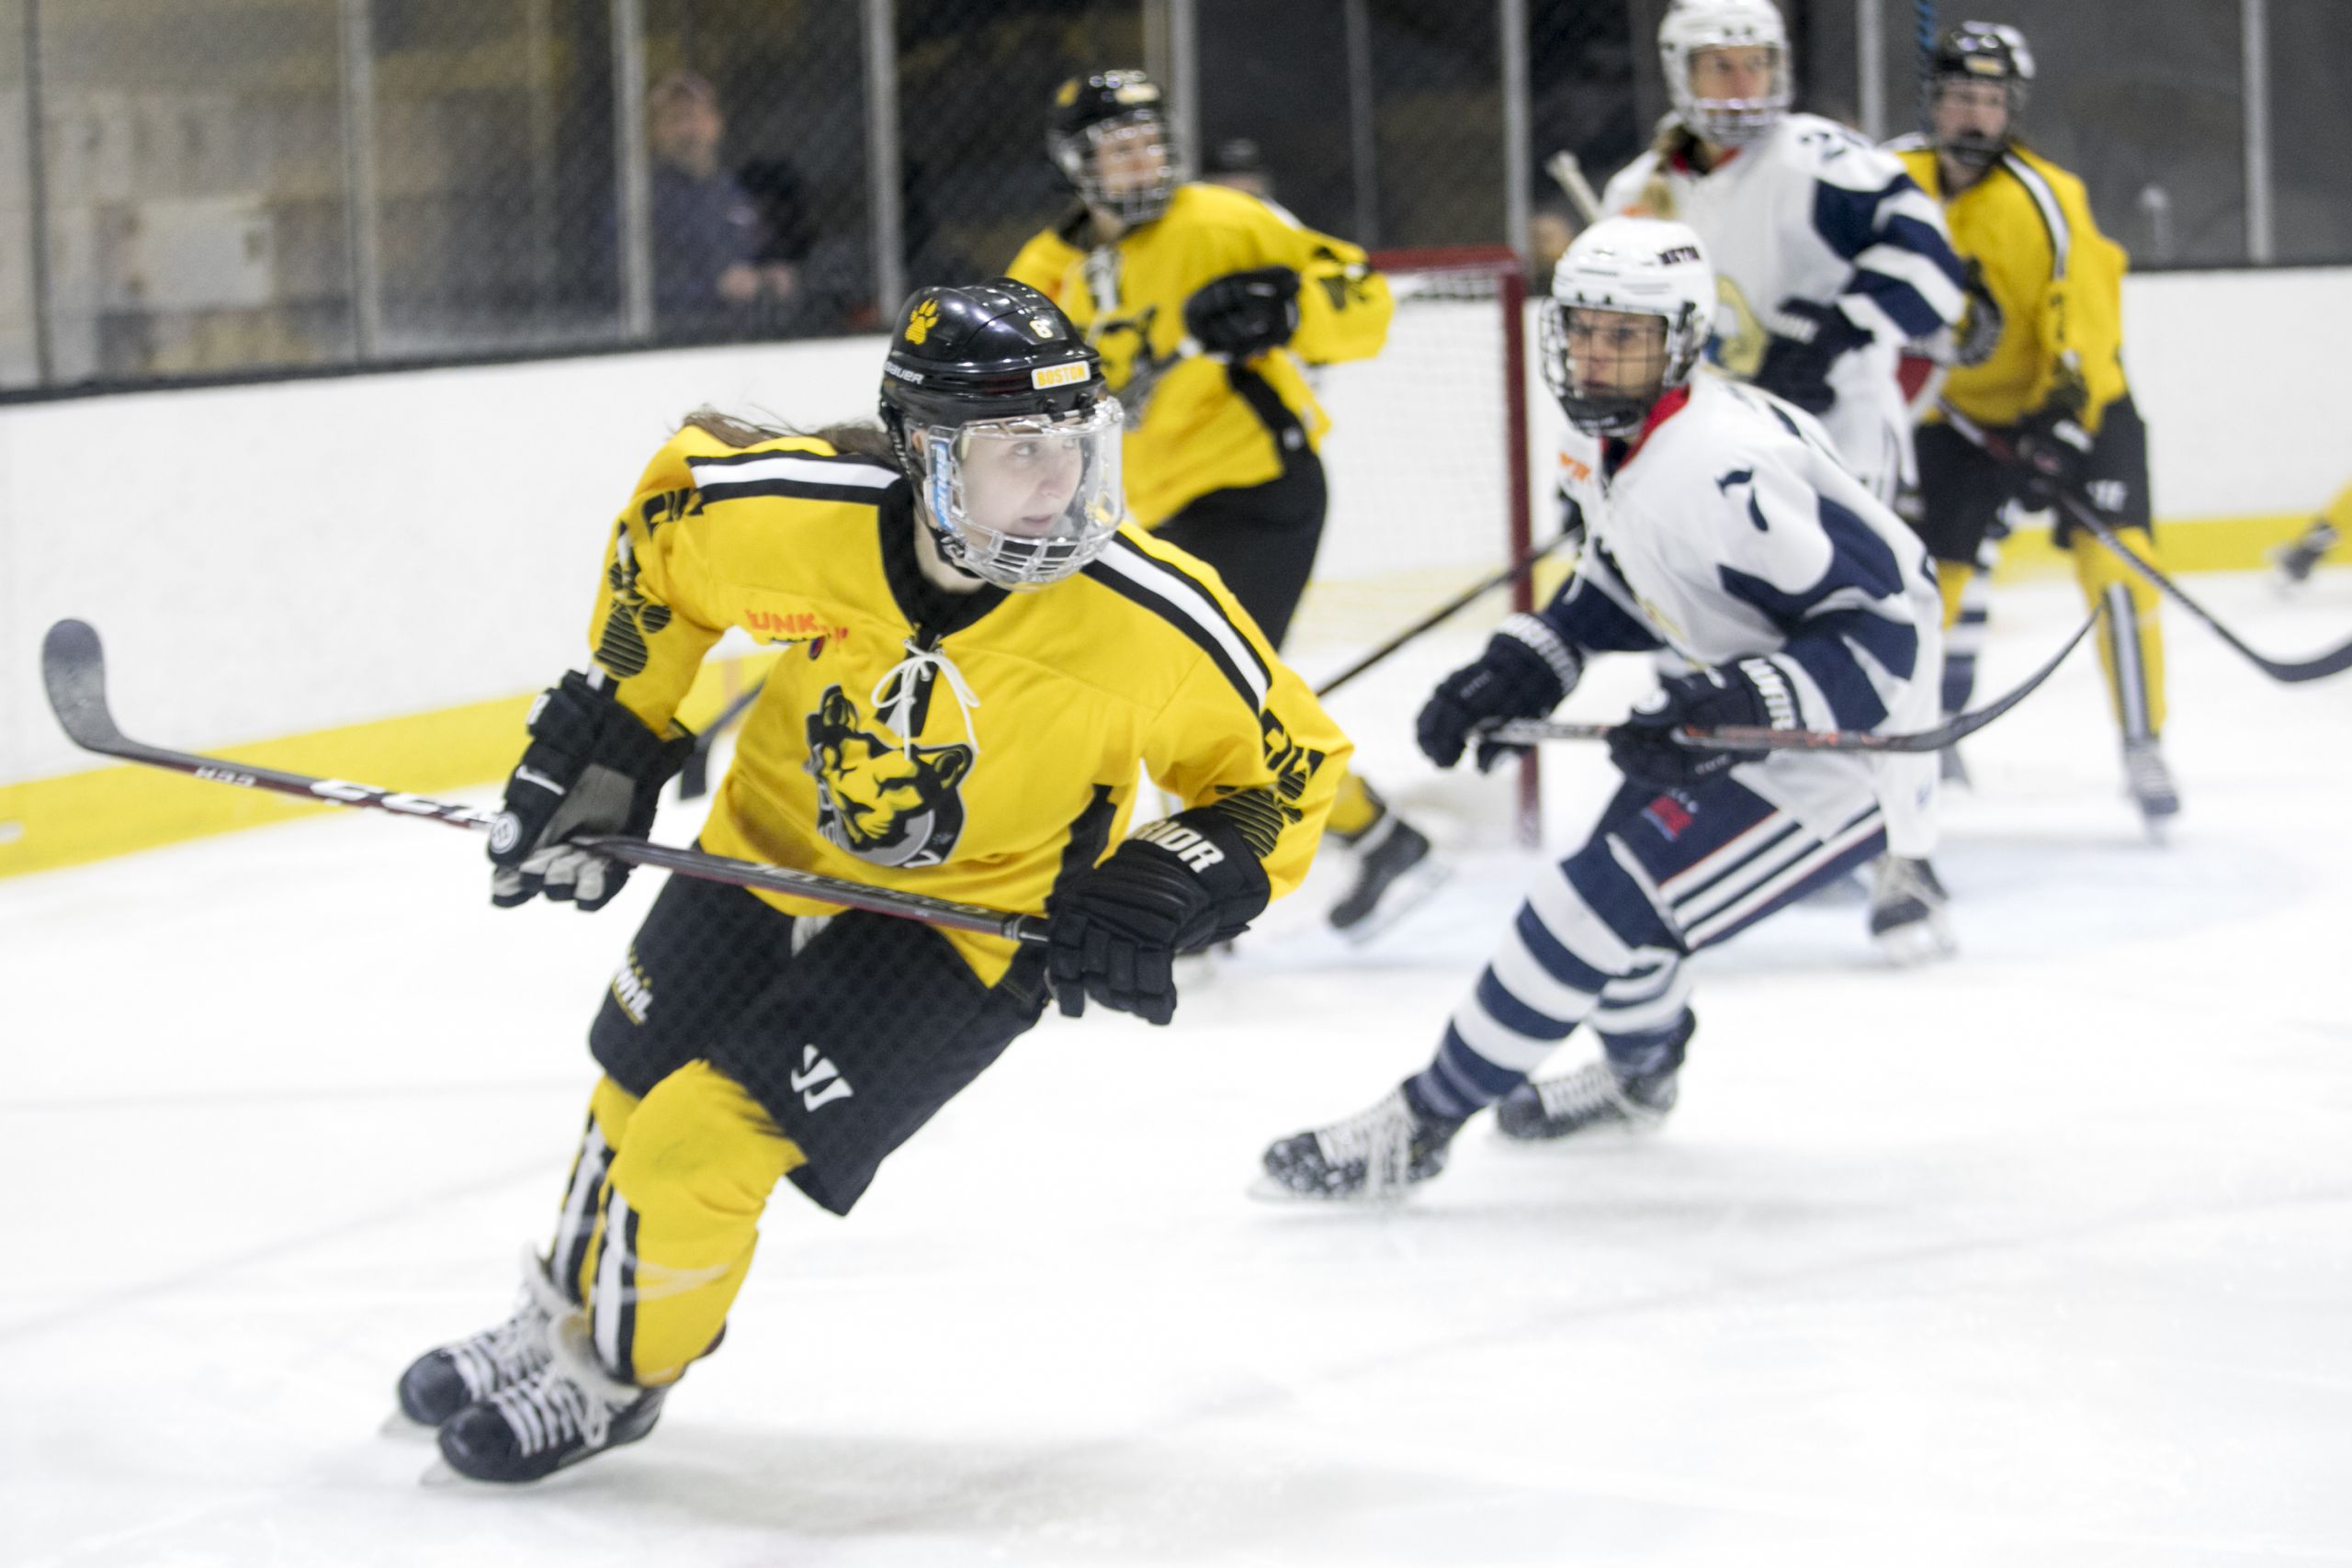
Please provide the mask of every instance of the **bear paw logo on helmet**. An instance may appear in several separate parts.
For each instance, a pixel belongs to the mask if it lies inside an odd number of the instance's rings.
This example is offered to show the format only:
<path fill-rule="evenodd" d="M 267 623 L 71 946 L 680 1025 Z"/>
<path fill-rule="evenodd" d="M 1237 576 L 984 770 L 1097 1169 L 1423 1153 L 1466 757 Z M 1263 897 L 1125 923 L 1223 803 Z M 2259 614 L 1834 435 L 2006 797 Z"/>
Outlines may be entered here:
<path fill-rule="evenodd" d="M 933 328 L 938 323 L 940 312 L 936 300 L 926 299 L 916 306 L 910 316 L 904 333 L 907 342 L 919 345 L 925 341 Z"/>

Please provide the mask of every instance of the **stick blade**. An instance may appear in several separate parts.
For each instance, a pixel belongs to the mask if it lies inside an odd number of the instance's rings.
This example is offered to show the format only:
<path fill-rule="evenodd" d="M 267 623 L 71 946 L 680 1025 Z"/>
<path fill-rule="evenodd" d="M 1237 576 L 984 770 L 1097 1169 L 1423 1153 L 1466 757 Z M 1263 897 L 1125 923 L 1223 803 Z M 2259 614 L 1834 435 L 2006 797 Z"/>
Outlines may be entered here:
<path fill-rule="evenodd" d="M 118 750 L 123 739 L 107 708 L 103 649 L 96 629 L 82 620 L 68 618 L 54 623 L 45 634 L 42 649 L 42 677 L 51 706 L 70 739 L 84 749 L 104 752 Z"/>

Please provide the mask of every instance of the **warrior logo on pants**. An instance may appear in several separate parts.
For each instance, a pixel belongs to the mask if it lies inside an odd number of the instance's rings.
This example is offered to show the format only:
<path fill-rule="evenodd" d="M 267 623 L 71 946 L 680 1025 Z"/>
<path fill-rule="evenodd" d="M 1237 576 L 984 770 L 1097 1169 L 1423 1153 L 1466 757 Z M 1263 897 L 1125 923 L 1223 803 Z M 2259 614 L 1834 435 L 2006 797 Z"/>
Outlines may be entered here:
<path fill-rule="evenodd" d="M 892 742 L 863 728 L 855 704 L 836 685 L 826 688 L 818 711 L 808 717 L 808 767 L 819 790 L 818 829 L 826 840 L 864 859 L 893 868 L 941 864 L 957 841 L 966 816 L 959 787 L 976 758 L 973 747 L 963 743 L 933 747 Z"/>

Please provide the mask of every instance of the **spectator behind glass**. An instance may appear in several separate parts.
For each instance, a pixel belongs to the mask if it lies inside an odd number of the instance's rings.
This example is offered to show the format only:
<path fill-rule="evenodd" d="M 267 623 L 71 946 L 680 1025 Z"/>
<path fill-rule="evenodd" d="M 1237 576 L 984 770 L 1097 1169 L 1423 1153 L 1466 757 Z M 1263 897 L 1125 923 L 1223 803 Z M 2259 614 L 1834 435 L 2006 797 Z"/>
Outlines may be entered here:
<path fill-rule="evenodd" d="M 1273 198 L 1273 182 L 1257 141 L 1247 138 L 1231 138 L 1216 145 L 1199 176 L 1204 182 L 1227 186 L 1268 201 Z"/>
<path fill-rule="evenodd" d="M 706 78 L 679 70 L 663 76 L 649 94 L 649 143 L 652 157 L 650 214 L 655 315 L 660 334 L 671 338 L 737 335 L 775 322 L 800 291 L 797 268 L 785 260 L 760 261 L 763 236 L 758 209 L 741 183 L 718 163 L 725 125 L 716 91 Z"/>

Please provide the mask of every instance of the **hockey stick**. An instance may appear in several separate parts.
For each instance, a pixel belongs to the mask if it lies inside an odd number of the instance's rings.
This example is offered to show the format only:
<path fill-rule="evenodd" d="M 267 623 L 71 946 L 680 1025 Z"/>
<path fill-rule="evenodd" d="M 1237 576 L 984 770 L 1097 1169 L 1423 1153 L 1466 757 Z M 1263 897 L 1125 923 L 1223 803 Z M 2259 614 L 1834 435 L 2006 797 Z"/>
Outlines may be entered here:
<path fill-rule="evenodd" d="M 694 800 L 707 793 L 709 757 L 718 738 L 741 717 L 764 688 L 764 676 L 731 700 L 697 735 L 679 778 L 679 799 Z"/>
<path fill-rule="evenodd" d="M 51 705 L 71 740 L 85 750 L 215 782 L 329 804 L 364 808 L 490 833 L 494 844 L 515 832 L 514 819 L 503 814 L 338 779 L 322 779 L 214 757 L 170 750 L 130 739 L 120 731 L 107 706 L 103 649 L 96 630 L 78 619 L 55 622 L 44 637 L 41 670 Z M 798 895 L 827 903 L 1032 943 L 1046 941 L 1046 924 L 1042 919 L 618 836 L 593 834 L 571 841 L 612 859 L 718 883 Z"/>
<path fill-rule="evenodd" d="M 1531 570 L 1538 562 L 1572 539 L 1581 540 L 1581 532 L 1564 532 L 1517 558 L 1510 566 L 1442 604 L 1314 689 L 1317 698 L 1328 696 L 1436 626 L 1469 606 L 1482 596 L 1510 583 Z"/>
<path fill-rule="evenodd" d="M 1688 747 L 1711 750 L 1815 750 L 1908 754 L 1937 751 L 1981 729 L 2009 711 L 2047 680 L 2087 636 L 2104 608 L 2095 608 L 2064 646 L 2024 682 L 1984 707 L 1960 715 L 1925 731 L 1890 735 L 1863 731 L 1781 729 L 1758 726 L 1733 726 L 1703 730 L 1685 727 L 1674 732 L 1676 740 Z M 1510 744 L 1527 744 L 1551 740 L 1607 739 L 1618 725 L 1543 720 L 1507 720 L 1480 730 L 1481 737 Z"/>
<path fill-rule="evenodd" d="M 2272 678 L 2289 684 L 2326 678 L 2352 668 L 2352 641 L 2302 661 L 2273 660 L 2247 645 L 2196 602 L 2169 577 L 2125 544 L 2109 523 L 2077 497 L 2061 491 L 2054 499 L 2068 516 L 2144 581 L 2173 601 L 2231 648 Z M 1938 405 L 1948 424 L 1997 461 L 2013 465 L 2018 461 L 2015 449 L 2003 437 L 1976 424 L 1945 400 Z"/>
<path fill-rule="evenodd" d="M 1568 198 L 1581 227 L 1589 227 L 1602 217 L 1600 198 L 1585 175 L 1576 154 L 1561 149 L 1545 161 L 1544 167 Z"/>

